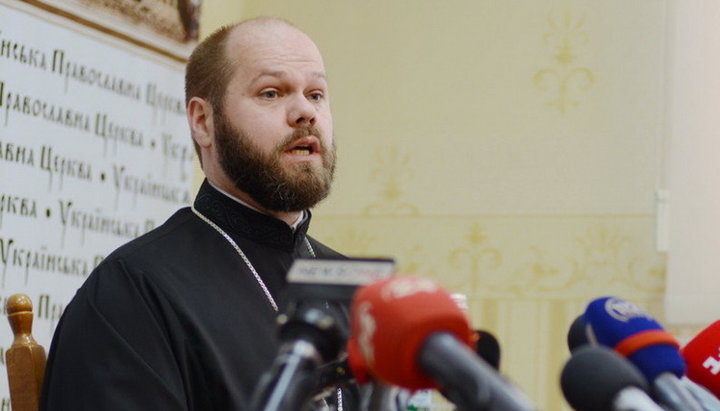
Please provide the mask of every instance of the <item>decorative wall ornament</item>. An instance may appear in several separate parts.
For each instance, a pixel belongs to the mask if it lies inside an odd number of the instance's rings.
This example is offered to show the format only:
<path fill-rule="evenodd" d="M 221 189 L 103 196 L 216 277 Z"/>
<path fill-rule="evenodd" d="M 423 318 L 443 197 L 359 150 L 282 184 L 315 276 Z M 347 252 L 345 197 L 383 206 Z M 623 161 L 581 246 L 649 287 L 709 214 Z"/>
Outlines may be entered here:
<path fill-rule="evenodd" d="M 640 292 L 644 293 L 662 293 L 665 269 L 660 257 L 655 261 L 639 258 L 647 252 L 637 248 L 640 242 L 616 229 L 612 229 L 601 223 L 589 227 L 582 235 L 567 243 L 563 248 L 572 249 L 574 243 L 577 249 L 569 256 L 550 252 L 543 246 L 528 244 L 510 248 L 503 244 L 491 245 L 480 224 L 476 222 L 470 225 L 469 232 L 463 239 L 463 244 L 449 251 L 448 260 L 449 266 L 456 270 L 451 286 L 483 295 L 496 294 L 505 296 L 532 297 L 591 296 L 598 292 L 622 294 Z"/>
<path fill-rule="evenodd" d="M 664 285 L 664 267 L 653 266 L 649 268 L 642 267 L 638 259 L 638 252 L 632 248 L 634 243 L 631 237 L 609 228 L 603 224 L 598 224 L 589 228 L 582 237 L 577 238 L 576 242 L 580 247 L 577 258 L 573 259 L 574 273 L 574 279 L 576 283 L 592 287 L 612 285 L 616 287 L 625 287 L 638 290 L 662 292 Z"/>
<path fill-rule="evenodd" d="M 379 190 L 380 201 L 369 205 L 364 210 L 364 215 L 419 215 L 418 209 L 415 206 L 408 203 L 403 200 L 403 196 L 402 185 L 412 180 L 415 175 L 414 171 L 410 168 L 410 155 L 402 152 L 395 148 L 385 149 L 377 149 L 374 157 L 375 161 L 375 165 L 371 171 L 371 180 L 380 185 L 380 192 Z"/>
<path fill-rule="evenodd" d="M 585 91 L 592 87 L 596 80 L 595 74 L 588 68 L 580 66 L 575 62 L 578 48 L 585 45 L 588 41 L 587 31 L 582 30 L 586 20 L 584 15 L 576 17 L 566 10 L 559 17 L 548 14 L 548 21 L 551 30 L 544 35 L 544 42 L 555 52 L 553 59 L 555 63 L 554 67 L 541 69 L 533 76 L 533 83 L 538 89 L 553 94 L 552 98 L 546 105 L 557 109 L 561 114 L 565 114 L 568 108 L 577 106 L 581 103 L 575 96 L 578 91 Z"/>
<path fill-rule="evenodd" d="M 508 283 L 509 279 L 504 277 L 498 270 L 501 266 L 503 261 L 501 252 L 496 248 L 488 247 L 486 243 L 486 238 L 479 223 L 475 223 L 470 227 L 470 231 L 465 238 L 466 242 L 463 246 L 454 249 L 450 252 L 449 261 L 452 268 L 466 269 L 469 280 L 468 288 L 474 292 L 477 291 L 480 284 L 484 288 L 489 287 L 494 288 L 506 288 L 513 285 Z"/>
<path fill-rule="evenodd" d="M 438 272 L 432 265 L 427 262 L 427 256 L 430 253 L 426 245 L 417 244 L 402 248 L 399 254 L 401 257 L 398 261 L 398 267 L 397 272 L 407 274 L 418 275 L 424 277 L 431 278 L 440 282 L 447 279 L 448 274 L 446 270 L 442 270 L 442 272 Z"/>
<path fill-rule="evenodd" d="M 545 292 L 560 290 L 567 287 L 572 275 L 569 271 L 562 270 L 553 264 L 549 263 L 545 252 L 538 247 L 532 246 L 530 249 L 530 261 L 527 266 L 517 271 L 516 277 L 527 278 L 528 281 L 526 289 L 535 289 Z"/>
<path fill-rule="evenodd" d="M 328 237 L 326 241 L 334 245 L 335 248 L 342 250 L 346 255 L 361 256 L 369 256 L 371 252 L 370 248 L 372 244 L 376 243 L 377 239 L 366 231 L 353 226 L 337 229 L 334 234 Z"/>

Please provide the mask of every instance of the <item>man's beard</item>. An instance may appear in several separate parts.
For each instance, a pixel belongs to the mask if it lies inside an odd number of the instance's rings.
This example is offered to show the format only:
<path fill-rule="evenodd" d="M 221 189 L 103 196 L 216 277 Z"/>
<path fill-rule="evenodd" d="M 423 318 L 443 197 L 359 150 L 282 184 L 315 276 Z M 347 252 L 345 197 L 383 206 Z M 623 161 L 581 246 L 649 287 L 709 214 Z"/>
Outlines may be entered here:
<path fill-rule="evenodd" d="M 324 143 L 319 130 L 313 126 L 299 128 L 285 138 L 268 154 L 262 153 L 242 131 L 234 128 L 222 110 L 214 116 L 215 134 L 220 164 L 224 171 L 238 189 L 244 192 L 265 209 L 280 212 L 293 212 L 311 208 L 323 199 L 329 194 L 335 170 L 336 149 L 334 143 L 328 148 Z M 322 166 L 318 168 L 308 162 L 287 165 L 287 169 L 281 164 L 281 157 L 283 153 L 294 146 L 297 140 L 309 135 L 316 136 L 320 142 L 322 153 Z"/>

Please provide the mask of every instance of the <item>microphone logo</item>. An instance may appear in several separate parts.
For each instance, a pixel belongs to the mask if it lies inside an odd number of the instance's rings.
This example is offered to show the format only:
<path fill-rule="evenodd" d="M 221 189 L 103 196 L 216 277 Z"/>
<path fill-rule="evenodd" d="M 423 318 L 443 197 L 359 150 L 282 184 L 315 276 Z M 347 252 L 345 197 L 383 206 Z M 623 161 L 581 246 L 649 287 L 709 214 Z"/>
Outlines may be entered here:
<path fill-rule="evenodd" d="M 372 365 L 374 364 L 374 352 L 372 340 L 377 327 L 374 319 L 370 311 L 373 305 L 369 302 L 364 302 L 358 306 L 357 313 L 357 318 L 359 321 L 359 334 L 357 338 L 358 345 L 363 356 L 367 364 Z"/>
<path fill-rule="evenodd" d="M 608 298 L 605 302 L 605 310 L 611 317 L 619 321 L 627 322 L 634 318 L 645 317 L 643 318 L 653 319 L 650 315 L 642 309 L 634 304 L 617 298 Z"/>
<path fill-rule="evenodd" d="M 711 356 L 706 358 L 706 359 L 703 363 L 703 367 L 709 370 L 711 374 L 716 375 L 720 372 L 720 361 L 713 357 Z"/>

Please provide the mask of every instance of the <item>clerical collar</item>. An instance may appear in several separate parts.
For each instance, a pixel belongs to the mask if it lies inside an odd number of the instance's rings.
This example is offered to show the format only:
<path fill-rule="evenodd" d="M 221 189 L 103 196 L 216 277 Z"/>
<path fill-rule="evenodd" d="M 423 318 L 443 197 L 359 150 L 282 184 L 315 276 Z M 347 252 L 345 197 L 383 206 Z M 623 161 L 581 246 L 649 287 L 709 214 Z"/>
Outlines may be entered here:
<path fill-rule="evenodd" d="M 236 197 L 220 188 L 208 180 L 206 180 L 208 184 L 221 193 L 244 206 L 253 210 L 259 213 L 266 214 L 260 210 L 244 201 Z M 289 225 L 292 230 L 296 230 L 299 225 L 305 220 L 306 215 L 303 209 L 298 217 L 294 223 Z"/>
<path fill-rule="evenodd" d="M 288 251 L 292 251 L 301 244 L 307 232 L 311 218 L 311 213 L 306 210 L 305 217 L 300 220 L 294 230 L 283 221 L 253 209 L 234 198 L 223 193 L 205 180 L 201 186 L 194 203 L 195 208 L 225 230 L 232 235 L 238 235 L 256 242 Z"/>

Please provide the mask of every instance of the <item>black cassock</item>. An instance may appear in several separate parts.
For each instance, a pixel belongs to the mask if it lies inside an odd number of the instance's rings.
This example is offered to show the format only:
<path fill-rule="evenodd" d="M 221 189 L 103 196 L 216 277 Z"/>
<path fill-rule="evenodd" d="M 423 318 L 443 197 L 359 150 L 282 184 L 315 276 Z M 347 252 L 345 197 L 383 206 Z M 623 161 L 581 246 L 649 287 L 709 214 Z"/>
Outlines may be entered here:
<path fill-rule="evenodd" d="M 49 353 L 41 410 L 247 410 L 253 390 L 262 374 L 274 360 L 278 347 L 276 313 L 250 270 L 229 242 L 187 207 L 178 211 L 161 226 L 121 247 L 106 258 L 93 272 L 67 307 L 57 327 Z M 311 257 L 305 241 L 310 216 L 293 231 L 286 223 L 244 207 L 204 182 L 195 201 L 195 208 L 229 234 L 250 260 L 282 310 L 286 302 L 286 274 L 294 258 Z M 308 237 L 317 257 L 342 258 L 339 254 Z"/>

